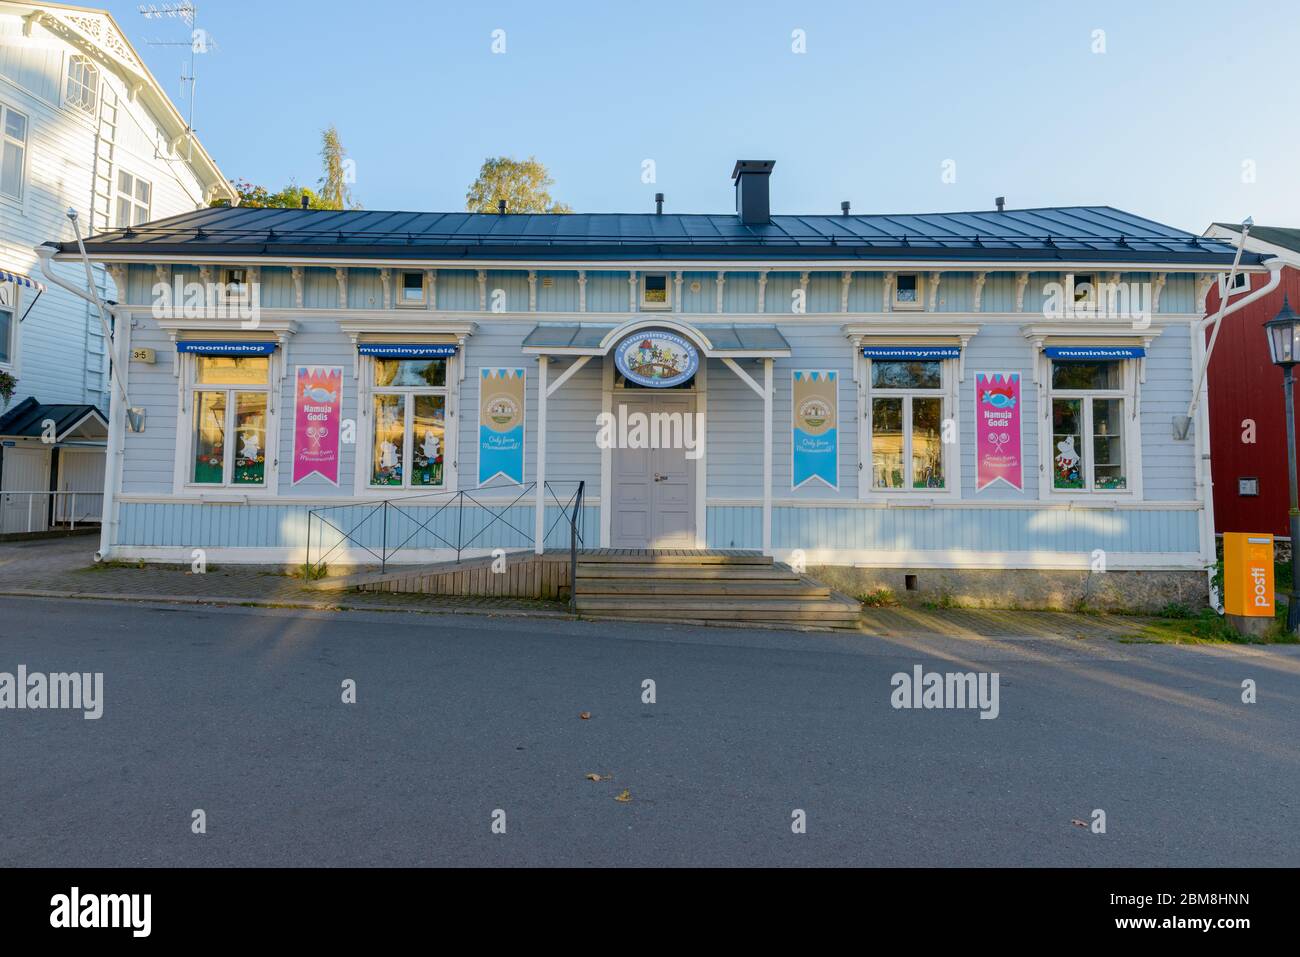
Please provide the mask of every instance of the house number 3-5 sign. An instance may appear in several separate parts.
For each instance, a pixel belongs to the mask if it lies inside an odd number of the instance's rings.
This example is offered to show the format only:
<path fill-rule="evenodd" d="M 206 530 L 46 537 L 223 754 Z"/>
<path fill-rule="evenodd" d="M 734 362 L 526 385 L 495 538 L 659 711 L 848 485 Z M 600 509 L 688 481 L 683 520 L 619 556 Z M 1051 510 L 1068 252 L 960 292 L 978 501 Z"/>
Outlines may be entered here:
<path fill-rule="evenodd" d="M 698 352 L 694 345 L 680 335 L 663 330 L 642 330 L 623 339 L 615 348 L 614 356 L 617 369 L 632 384 L 653 388 L 670 388 L 688 381 L 697 372 L 699 361 Z"/>

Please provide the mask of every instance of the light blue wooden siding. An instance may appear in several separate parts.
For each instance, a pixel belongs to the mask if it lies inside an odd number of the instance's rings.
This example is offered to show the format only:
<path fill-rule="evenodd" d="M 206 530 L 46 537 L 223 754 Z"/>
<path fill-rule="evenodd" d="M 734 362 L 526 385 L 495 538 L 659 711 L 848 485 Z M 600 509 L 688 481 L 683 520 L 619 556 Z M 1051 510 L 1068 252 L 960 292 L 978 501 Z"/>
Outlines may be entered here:
<path fill-rule="evenodd" d="M 525 548 L 531 545 L 535 514 L 530 501 L 509 507 L 507 502 L 479 508 L 466 500 L 463 510 L 455 505 L 394 502 L 386 512 L 371 505 L 347 505 L 318 511 L 310 521 L 313 560 L 350 536 L 354 549 L 365 547 L 380 553 L 385 537 L 386 520 L 388 551 L 445 548 L 455 544 L 458 534 L 467 548 Z M 310 507 L 301 505 L 228 505 L 168 503 L 122 503 L 119 544 L 126 546 L 190 548 L 285 548 L 306 549 Z M 546 508 L 546 546 L 558 548 L 569 546 L 569 527 L 559 506 Z M 583 509 L 583 532 L 593 542 L 599 533 L 598 508 Z"/>
<path fill-rule="evenodd" d="M 682 311 L 686 313 L 707 314 L 716 312 L 716 273 L 704 272 L 684 272 L 682 288 Z M 694 282 L 699 284 L 698 290 L 692 291 L 691 287 Z"/>
<path fill-rule="evenodd" d="M 537 277 L 537 310 L 545 312 L 577 312 L 579 307 L 579 289 L 576 272 L 548 271 L 539 271 Z M 545 284 L 548 279 L 552 283 L 549 287 Z"/>
<path fill-rule="evenodd" d="M 588 270 L 587 275 L 586 300 L 586 308 L 588 312 L 629 312 L 630 273 L 626 271 L 600 271 Z"/>
<path fill-rule="evenodd" d="M 526 312 L 529 308 L 529 289 L 526 271 L 508 271 L 488 270 L 487 277 L 488 310 L 496 312 Z"/>
<path fill-rule="evenodd" d="M 367 268 L 350 268 L 348 275 L 348 307 L 354 309 L 381 309 L 384 303 L 383 290 L 378 270 Z"/>
<path fill-rule="evenodd" d="M 1188 510 L 1054 510 L 958 508 L 954 509 L 802 507 L 777 507 L 773 509 L 773 546 L 779 549 L 816 549 L 909 551 L 1051 552 L 1090 555 L 1096 549 L 1119 553 L 1194 553 L 1198 546 L 1198 512 Z M 707 545 L 716 548 L 761 548 L 761 508 L 750 506 L 709 506 L 707 513 Z"/>
<path fill-rule="evenodd" d="M 776 315 L 794 315 L 794 301 L 793 291 L 800 288 L 800 277 L 798 273 L 786 272 L 769 272 L 765 296 L 765 312 Z M 812 311 L 806 299 L 805 300 L 805 311 Z M 729 274 L 727 281 L 728 289 L 733 281 Z M 727 311 L 735 311 L 728 307 Z"/>
<path fill-rule="evenodd" d="M 842 284 L 840 272 L 817 272 L 810 275 L 807 303 L 807 312 L 812 313 L 840 313 Z"/>
<path fill-rule="evenodd" d="M 1000 312 L 1007 313 L 1015 311 L 1015 274 L 1006 272 L 993 272 L 988 274 L 982 291 L 981 302 L 981 312 Z"/>
<path fill-rule="evenodd" d="M 969 272 L 952 272 L 943 274 L 937 290 L 936 312 L 970 312 L 973 307 L 974 290 L 973 288 L 974 274 Z M 929 293 L 927 289 L 927 304 L 929 299 Z"/>
<path fill-rule="evenodd" d="M 735 272 L 727 274 L 724 286 L 723 306 L 724 312 L 735 313 L 757 313 L 758 274 L 754 272 Z"/>
<path fill-rule="evenodd" d="M 476 270 L 460 270 L 442 269 L 437 272 L 437 310 L 442 311 L 474 311 L 479 309 L 480 299 Z"/>
<path fill-rule="evenodd" d="M 339 287 L 334 269 L 307 267 L 304 272 L 304 307 L 311 309 L 336 309 L 339 304 Z"/>
<path fill-rule="evenodd" d="M 1172 418 L 1185 414 L 1191 398 L 1191 369 L 1189 328 L 1182 324 L 1171 324 L 1160 327 L 1164 331 L 1153 341 L 1146 360 L 1146 382 L 1141 387 L 1140 409 L 1143 474 L 1146 500 L 1187 500 L 1196 498 L 1194 442 L 1191 437 L 1182 441 L 1174 440 L 1172 433 Z"/>
<path fill-rule="evenodd" d="M 168 334 L 160 330 L 150 318 L 140 317 L 130 332 L 132 348 L 153 348 L 156 354 L 156 363 L 130 362 L 127 368 L 127 386 L 132 405 L 148 410 L 144 432 L 123 431 L 122 488 L 123 493 L 171 494 L 178 451 L 177 417 L 178 380 L 174 374 L 175 348 Z M 144 283 L 145 279 L 132 274 L 131 284 Z M 188 443 L 188 437 L 182 437 L 181 446 Z"/>
<path fill-rule="evenodd" d="M 861 312 L 880 313 L 883 309 L 883 277 L 878 273 L 855 272 L 850 286 L 848 306 L 850 312 Z"/>
<path fill-rule="evenodd" d="M 1197 312 L 1198 303 L 1195 289 L 1195 276 L 1184 274 L 1168 275 L 1161 297 L 1159 313 L 1193 313 Z"/>

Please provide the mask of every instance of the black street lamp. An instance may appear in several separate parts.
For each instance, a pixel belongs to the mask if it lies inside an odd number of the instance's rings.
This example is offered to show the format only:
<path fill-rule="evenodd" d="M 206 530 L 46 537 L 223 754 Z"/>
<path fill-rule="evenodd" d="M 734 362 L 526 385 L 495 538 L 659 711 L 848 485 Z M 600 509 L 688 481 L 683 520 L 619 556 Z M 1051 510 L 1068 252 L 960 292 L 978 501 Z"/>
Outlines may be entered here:
<path fill-rule="evenodd" d="M 1283 369 L 1287 436 L 1289 495 L 1289 530 L 1291 542 L 1292 581 L 1288 604 L 1287 627 L 1291 633 L 1300 633 L 1300 495 L 1297 488 L 1297 463 L 1293 383 L 1293 368 L 1300 360 L 1300 318 L 1290 306 L 1288 297 L 1284 294 L 1282 308 L 1276 316 L 1265 324 L 1272 362 Z"/>

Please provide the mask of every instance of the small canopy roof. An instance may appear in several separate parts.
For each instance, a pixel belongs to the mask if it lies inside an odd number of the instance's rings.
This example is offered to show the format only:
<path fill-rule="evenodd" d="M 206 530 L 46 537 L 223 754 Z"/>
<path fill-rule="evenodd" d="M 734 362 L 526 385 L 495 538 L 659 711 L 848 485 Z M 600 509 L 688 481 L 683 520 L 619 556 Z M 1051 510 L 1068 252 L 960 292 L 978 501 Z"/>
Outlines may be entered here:
<path fill-rule="evenodd" d="M 792 355 L 789 343 L 775 325 L 737 324 L 727 323 L 692 324 L 666 316 L 641 316 L 636 319 L 619 325 L 579 323 L 541 323 L 534 327 L 524 339 L 522 349 L 526 354 L 565 355 L 605 355 L 621 338 L 644 330 L 663 329 L 678 333 L 695 342 L 705 356 L 739 358 L 783 358 Z"/>
<path fill-rule="evenodd" d="M 55 441 L 60 442 L 72 436 L 90 439 L 104 439 L 107 435 L 107 420 L 96 406 L 85 404 L 41 404 L 33 397 L 28 397 L 0 417 L 0 437 L 21 438 L 39 438 L 45 433 L 45 421 L 55 422 Z"/>

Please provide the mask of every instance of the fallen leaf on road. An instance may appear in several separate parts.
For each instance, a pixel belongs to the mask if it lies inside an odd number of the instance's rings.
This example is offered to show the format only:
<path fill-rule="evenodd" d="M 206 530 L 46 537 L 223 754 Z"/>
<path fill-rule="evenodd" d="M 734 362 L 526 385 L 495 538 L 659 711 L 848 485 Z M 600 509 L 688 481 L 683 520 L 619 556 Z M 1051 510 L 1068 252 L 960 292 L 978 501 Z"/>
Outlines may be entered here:
<path fill-rule="evenodd" d="M 628 789 L 624 789 L 620 794 L 615 797 L 615 800 L 624 803 L 631 802 L 632 798 Z"/>
<path fill-rule="evenodd" d="M 607 778 L 603 777 L 599 774 L 595 773 L 587 773 L 585 776 L 586 780 L 598 782 Z"/>
<path fill-rule="evenodd" d="M 1089 824 L 1087 822 L 1077 819 L 1072 819 L 1071 823 L 1074 825 L 1085 828 L 1089 828 Z"/>
<path fill-rule="evenodd" d="M 583 720 L 588 720 L 591 716 L 590 712 L 585 711 L 580 713 L 579 717 Z"/>

